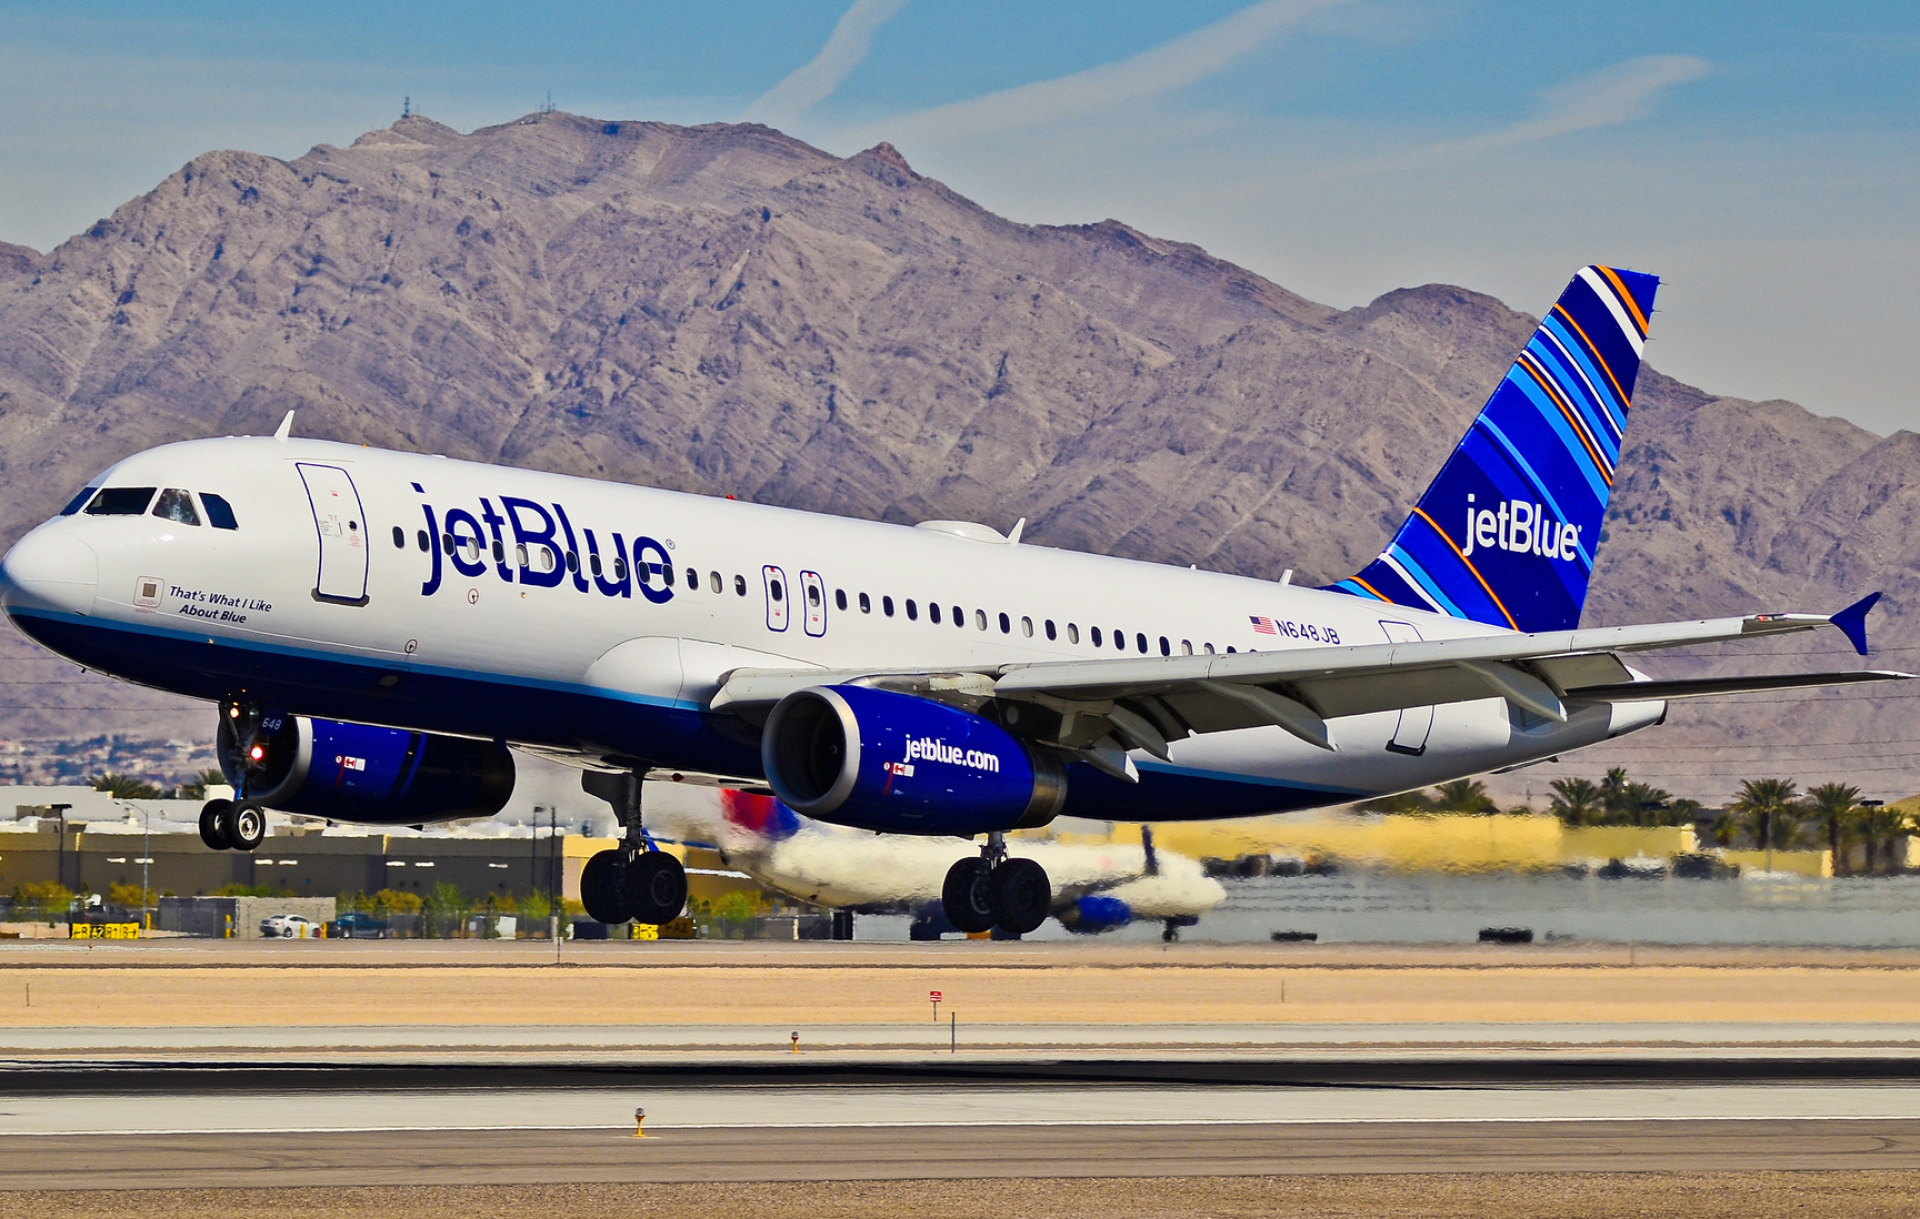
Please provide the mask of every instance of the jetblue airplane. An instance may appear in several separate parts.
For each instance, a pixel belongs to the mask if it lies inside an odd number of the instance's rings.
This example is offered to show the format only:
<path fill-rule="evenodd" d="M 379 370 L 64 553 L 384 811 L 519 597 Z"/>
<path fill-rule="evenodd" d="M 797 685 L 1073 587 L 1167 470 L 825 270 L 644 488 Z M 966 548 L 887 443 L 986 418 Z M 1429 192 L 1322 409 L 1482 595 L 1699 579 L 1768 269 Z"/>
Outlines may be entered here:
<path fill-rule="evenodd" d="M 290 436 L 291 412 L 274 435 L 169 443 L 117 462 L 0 560 L 0 605 L 26 635 L 81 666 L 219 706 L 219 757 L 237 798 L 209 803 L 200 820 L 208 846 L 253 849 L 264 835 L 264 808 L 374 824 L 417 824 L 496 812 L 514 784 L 510 746 L 582 767 L 585 790 L 612 803 L 626 830 L 622 848 L 596 854 L 583 875 L 583 899 L 596 917 L 661 923 L 681 910 L 686 877 L 672 856 L 650 849 L 639 806 L 643 778 L 762 788 L 805 817 L 878 832 L 987 838 L 979 854 L 954 863 L 942 892 L 948 918 L 962 930 L 1032 931 L 1046 915 L 1053 891 L 1040 863 L 1006 854 L 1003 832 L 1065 816 L 1151 821 L 1231 817 L 1335 805 L 1535 762 L 1659 723 L 1675 698 L 1906 676 L 1872 671 L 1684 681 L 1648 679 L 1621 659 L 1638 651 L 1838 626 L 1864 655 L 1868 598 L 1835 615 L 1776 614 L 1617 628 L 1578 628 L 1657 286 L 1655 277 L 1593 265 L 1575 275 L 1389 546 L 1358 574 L 1321 589 L 1032 546 L 980 524 L 937 520 L 906 527 Z"/>

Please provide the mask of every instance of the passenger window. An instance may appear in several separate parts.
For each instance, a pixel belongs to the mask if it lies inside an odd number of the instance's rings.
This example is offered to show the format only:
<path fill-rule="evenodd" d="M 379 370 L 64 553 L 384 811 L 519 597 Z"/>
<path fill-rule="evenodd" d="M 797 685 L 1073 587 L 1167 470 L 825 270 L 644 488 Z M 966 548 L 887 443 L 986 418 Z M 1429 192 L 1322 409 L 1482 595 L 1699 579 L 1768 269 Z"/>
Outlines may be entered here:
<path fill-rule="evenodd" d="M 664 584 L 669 587 L 675 586 L 675 573 L 673 568 L 669 565 L 663 565 L 661 569 L 661 573 Z"/>
<path fill-rule="evenodd" d="M 686 586 L 689 592 L 697 591 L 699 587 L 699 574 L 696 569 L 690 567 L 685 571 L 686 581 Z"/>
<path fill-rule="evenodd" d="M 1228 645 L 1226 649 L 1226 654 L 1235 654 L 1236 648 L 1232 645 Z"/>
<path fill-rule="evenodd" d="M 152 511 L 154 516 L 178 523 L 197 527 L 200 523 L 198 515 L 194 508 L 190 493 L 184 490 L 170 488 L 161 491 Z"/>
<path fill-rule="evenodd" d="M 848 608 L 848 599 L 844 589 L 837 589 L 835 593 L 835 599 L 836 607 L 840 610 L 845 612 Z"/>
<path fill-rule="evenodd" d="M 816 586 L 808 586 L 806 590 L 809 604 L 816 607 L 820 606 L 822 602 L 821 589 Z"/>
<path fill-rule="evenodd" d="M 734 578 L 734 586 L 736 595 L 743 597 L 747 594 L 746 582 L 743 575 L 736 575 Z"/>
<path fill-rule="evenodd" d="M 1171 656 L 1171 646 L 1168 638 L 1163 636 L 1159 638 L 1159 643 L 1160 651 L 1163 656 Z"/>
<path fill-rule="evenodd" d="M 1023 616 L 1021 620 L 1023 636 L 1029 638 L 1033 637 L 1034 631 L 1033 623 L 1030 617 Z"/>
<path fill-rule="evenodd" d="M 956 628 L 964 628 L 965 622 L 965 615 L 963 609 L 957 605 L 952 608 L 952 620 Z"/>
<path fill-rule="evenodd" d="M 222 496 L 201 492 L 200 499 L 209 524 L 214 528 L 226 530 L 234 530 L 238 528 L 237 521 L 230 505 Z"/>
<path fill-rule="evenodd" d="M 871 610 L 871 602 L 868 594 L 863 592 L 858 595 L 858 602 L 860 610 L 863 614 L 870 614 Z"/>
<path fill-rule="evenodd" d="M 504 563 L 504 546 L 501 540 L 497 539 L 492 542 L 491 548 L 493 557 L 496 563 Z"/>
<path fill-rule="evenodd" d="M 1077 624 L 1069 623 L 1067 627 L 1067 634 L 1069 643 L 1076 645 L 1080 642 L 1080 636 Z"/>
<path fill-rule="evenodd" d="M 1190 640 L 1181 640 L 1182 655 L 1186 656 L 1190 656 L 1194 654 L 1194 649 Z"/>
<path fill-rule="evenodd" d="M 428 552 L 432 549 L 431 541 L 425 530 L 419 530 L 417 533 L 417 545 L 419 550 L 424 553 Z"/>
<path fill-rule="evenodd" d="M 61 511 L 59 515 L 64 516 L 70 516 L 76 514 L 96 492 L 97 488 L 89 486 L 85 488 L 74 497 Z"/>
<path fill-rule="evenodd" d="M 1205 654 L 1210 655 L 1216 654 L 1214 646 L 1209 641 L 1203 644 Z"/>
<path fill-rule="evenodd" d="M 909 598 L 905 602 L 906 617 L 911 621 L 917 620 L 917 607 L 915 601 Z M 934 611 L 937 616 L 937 605 Z"/>
<path fill-rule="evenodd" d="M 149 486 L 136 488 L 107 488 L 100 491 L 85 510 L 87 515 L 110 516 L 131 516 L 144 514 L 157 489 Z"/>
<path fill-rule="evenodd" d="M 936 625 L 942 622 L 942 607 L 937 603 L 930 603 L 928 608 L 929 620 Z M 908 606 L 909 618 L 913 617 L 913 602 L 909 599 Z"/>
<path fill-rule="evenodd" d="M 986 612 L 982 609 L 976 609 L 975 614 L 975 624 L 977 629 L 984 631 L 988 628 L 988 618 Z"/>
<path fill-rule="evenodd" d="M 882 602 L 883 612 L 885 616 L 890 617 L 894 616 L 894 604 L 893 599 L 889 596 L 883 596 Z"/>
<path fill-rule="evenodd" d="M 1044 626 L 1046 638 L 1050 641 L 1057 641 L 1057 633 L 1055 624 L 1053 620 L 1049 619 L 1044 621 Z"/>
<path fill-rule="evenodd" d="M 616 556 L 614 564 L 615 581 L 625 581 L 628 577 L 627 563 L 624 557 Z"/>
<path fill-rule="evenodd" d="M 555 550 L 543 545 L 539 549 L 539 570 L 543 572 L 552 572 L 559 565 Z"/>
<path fill-rule="evenodd" d="M 715 571 L 710 573 L 710 587 L 712 592 L 716 594 L 722 594 L 724 590 L 724 581 L 721 573 Z"/>
<path fill-rule="evenodd" d="M 392 530 L 393 541 L 396 549 L 405 549 L 405 537 L 403 528 L 395 525 Z"/>
<path fill-rule="evenodd" d="M 1136 633 L 1136 643 L 1137 651 L 1145 655 L 1149 649 L 1147 637 L 1142 633 Z"/>
<path fill-rule="evenodd" d="M 769 582 L 769 590 L 772 601 L 778 603 L 783 601 L 784 592 L 782 582 L 776 579 Z"/>
<path fill-rule="evenodd" d="M 577 552 L 570 549 L 566 554 L 566 564 L 567 568 L 570 573 L 577 573 L 579 569 L 579 564 Z"/>
<path fill-rule="evenodd" d="M 1095 626 L 1090 628 L 1089 634 L 1091 645 L 1099 648 L 1102 644 L 1102 633 L 1099 627 Z"/>
<path fill-rule="evenodd" d="M 527 545 L 518 542 L 515 547 L 516 553 L 516 565 L 523 570 L 529 567 L 529 557 Z"/>
<path fill-rule="evenodd" d="M 597 578 L 603 576 L 603 567 L 601 557 L 596 553 L 589 552 L 589 567 L 592 575 Z"/>

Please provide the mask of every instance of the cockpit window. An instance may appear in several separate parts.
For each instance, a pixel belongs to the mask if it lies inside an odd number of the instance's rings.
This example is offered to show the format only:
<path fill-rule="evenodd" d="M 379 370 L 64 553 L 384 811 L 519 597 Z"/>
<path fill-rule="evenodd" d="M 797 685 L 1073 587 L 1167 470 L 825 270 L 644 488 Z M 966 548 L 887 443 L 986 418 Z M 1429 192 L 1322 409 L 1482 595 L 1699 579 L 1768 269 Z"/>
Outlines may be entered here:
<path fill-rule="evenodd" d="M 101 489 L 86 510 L 87 515 L 110 516 L 127 516 L 143 514 L 155 495 L 156 487 L 120 487 Z"/>
<path fill-rule="evenodd" d="M 60 512 L 60 516 L 70 516 L 78 513 L 87 502 L 98 491 L 96 487 L 89 486 L 85 488 Z"/>
<path fill-rule="evenodd" d="M 152 515 L 173 522 L 198 527 L 200 522 L 189 492 L 181 489 L 168 488 L 161 491 L 153 507 Z"/>
<path fill-rule="evenodd" d="M 199 495 L 209 523 L 216 529 L 234 530 L 238 528 L 237 521 L 229 502 L 219 495 L 204 492 Z"/>

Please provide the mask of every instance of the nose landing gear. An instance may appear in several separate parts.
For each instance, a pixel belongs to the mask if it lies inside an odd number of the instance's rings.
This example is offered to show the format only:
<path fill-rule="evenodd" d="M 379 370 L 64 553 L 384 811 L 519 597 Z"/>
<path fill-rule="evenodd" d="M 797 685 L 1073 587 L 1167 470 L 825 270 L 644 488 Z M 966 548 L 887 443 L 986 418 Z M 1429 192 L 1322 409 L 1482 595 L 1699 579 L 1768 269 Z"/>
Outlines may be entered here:
<path fill-rule="evenodd" d="M 203 808 L 199 820 L 199 831 L 203 842 L 209 849 L 252 851 L 264 841 L 266 826 L 265 809 L 251 802 L 217 799 L 208 802 Z"/>
<path fill-rule="evenodd" d="M 1016 936 L 1036 931 L 1050 912 L 1052 897 L 1051 882 L 1042 866 L 1029 859 L 1007 857 L 1003 834 L 995 830 L 977 858 L 957 861 L 948 872 L 942 891 L 942 906 L 949 921 L 962 932 L 978 933 L 996 929 Z"/>

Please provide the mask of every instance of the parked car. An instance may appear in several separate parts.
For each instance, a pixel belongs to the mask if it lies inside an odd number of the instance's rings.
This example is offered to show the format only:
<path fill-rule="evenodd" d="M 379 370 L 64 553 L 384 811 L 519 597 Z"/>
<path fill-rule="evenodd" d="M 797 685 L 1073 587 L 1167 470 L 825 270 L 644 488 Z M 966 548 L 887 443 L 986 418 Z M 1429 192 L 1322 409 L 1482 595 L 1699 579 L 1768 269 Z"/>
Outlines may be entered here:
<path fill-rule="evenodd" d="M 388 938 L 391 933 L 391 922 L 362 912 L 347 912 L 327 924 L 328 934 L 336 938 Z"/>
<path fill-rule="evenodd" d="M 269 938 L 322 938 L 322 924 L 304 916 L 292 914 L 279 914 L 263 919 L 260 925 L 261 936 Z"/>

